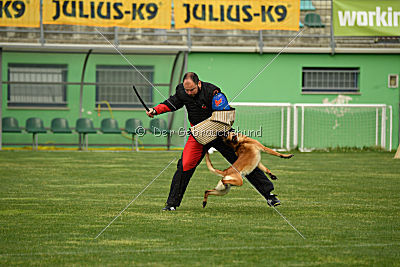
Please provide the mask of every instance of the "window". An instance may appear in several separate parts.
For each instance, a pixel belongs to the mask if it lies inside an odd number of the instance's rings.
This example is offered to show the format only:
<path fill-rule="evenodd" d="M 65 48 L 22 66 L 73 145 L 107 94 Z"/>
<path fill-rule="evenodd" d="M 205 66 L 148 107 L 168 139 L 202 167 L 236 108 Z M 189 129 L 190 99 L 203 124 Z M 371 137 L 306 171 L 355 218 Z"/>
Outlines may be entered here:
<path fill-rule="evenodd" d="M 359 68 L 314 68 L 304 67 L 302 74 L 302 93 L 357 93 L 360 91 L 359 86 Z"/>
<path fill-rule="evenodd" d="M 112 66 L 98 65 L 96 68 L 96 82 L 99 83 L 96 88 L 96 105 L 99 104 L 104 106 L 106 101 L 114 107 L 143 107 L 132 88 L 132 84 L 134 84 L 143 100 L 148 106 L 152 106 L 153 94 L 153 90 L 152 86 L 149 82 L 153 83 L 154 67 L 150 66 L 136 66 L 140 73 L 135 70 L 130 66 Z M 124 85 L 117 85 L 122 83 Z"/>
<path fill-rule="evenodd" d="M 8 64 L 8 82 L 18 82 L 9 84 L 8 89 L 8 106 L 39 106 L 43 107 L 52 106 L 66 106 L 66 84 L 56 84 L 58 83 L 67 81 L 67 65 L 34 64 Z"/>

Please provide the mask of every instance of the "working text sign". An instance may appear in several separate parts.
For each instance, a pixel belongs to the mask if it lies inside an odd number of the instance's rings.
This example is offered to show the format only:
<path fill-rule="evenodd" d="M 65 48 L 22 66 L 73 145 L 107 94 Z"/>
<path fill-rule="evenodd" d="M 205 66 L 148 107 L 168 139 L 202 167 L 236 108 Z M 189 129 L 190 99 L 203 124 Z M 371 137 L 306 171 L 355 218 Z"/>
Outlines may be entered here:
<path fill-rule="evenodd" d="M 334 0 L 333 5 L 333 16 L 334 34 L 340 36 L 400 36 L 400 1 L 388 0 L 374 1 L 376 0 L 365 0 L 361 1 L 355 0 Z"/>

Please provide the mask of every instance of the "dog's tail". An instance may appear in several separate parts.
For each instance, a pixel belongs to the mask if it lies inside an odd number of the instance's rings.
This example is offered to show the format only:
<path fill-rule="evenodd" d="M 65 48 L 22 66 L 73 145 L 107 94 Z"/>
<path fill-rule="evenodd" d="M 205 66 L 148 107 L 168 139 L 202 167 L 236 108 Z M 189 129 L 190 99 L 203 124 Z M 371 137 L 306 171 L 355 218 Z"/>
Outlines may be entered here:
<path fill-rule="evenodd" d="M 209 157 L 209 153 L 207 152 L 205 156 L 206 162 L 206 164 L 209 170 L 215 174 L 219 176 L 224 177 L 223 172 L 224 171 L 219 170 L 214 168 L 211 162 Z"/>
<path fill-rule="evenodd" d="M 259 142 L 257 140 L 257 144 L 260 149 L 264 152 L 269 154 L 272 155 L 282 158 L 286 158 L 286 159 L 290 158 L 294 156 L 293 154 L 283 154 L 273 150 L 267 147 L 266 147 Z"/>

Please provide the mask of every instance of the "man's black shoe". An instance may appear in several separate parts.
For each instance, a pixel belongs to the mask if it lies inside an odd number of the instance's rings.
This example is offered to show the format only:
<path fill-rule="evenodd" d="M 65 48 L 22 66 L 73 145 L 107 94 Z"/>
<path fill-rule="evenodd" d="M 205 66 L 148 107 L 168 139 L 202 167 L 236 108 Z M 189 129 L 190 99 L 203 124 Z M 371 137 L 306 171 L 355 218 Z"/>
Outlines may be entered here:
<path fill-rule="evenodd" d="M 271 206 L 275 206 L 273 207 L 280 205 L 280 201 L 278 200 L 276 196 L 278 195 L 270 194 L 270 196 L 268 196 L 267 201 L 268 205 Z"/>
<path fill-rule="evenodd" d="M 166 206 L 161 210 L 164 211 L 176 211 L 176 207 L 167 205 L 168 206 Z"/>

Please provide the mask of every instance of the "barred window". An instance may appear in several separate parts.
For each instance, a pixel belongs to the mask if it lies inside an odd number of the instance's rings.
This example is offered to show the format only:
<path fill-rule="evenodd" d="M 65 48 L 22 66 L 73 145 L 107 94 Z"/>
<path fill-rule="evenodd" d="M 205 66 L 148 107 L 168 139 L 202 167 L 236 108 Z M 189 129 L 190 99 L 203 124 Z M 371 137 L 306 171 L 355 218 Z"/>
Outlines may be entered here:
<path fill-rule="evenodd" d="M 67 81 L 67 65 L 39 64 L 16 64 L 10 63 L 8 66 L 8 81 L 11 82 L 8 87 L 8 106 L 36 106 L 40 107 L 55 106 L 66 106 L 66 85 L 61 83 Z"/>
<path fill-rule="evenodd" d="M 114 107 L 142 107 L 139 100 L 131 88 L 134 83 L 141 97 L 148 106 L 152 106 L 153 96 L 153 89 L 149 82 L 153 83 L 154 70 L 154 66 L 135 66 L 139 71 L 134 70 L 129 66 L 116 66 L 96 65 L 96 82 L 99 83 L 96 87 L 96 105 L 100 104 L 100 105 L 105 106 L 105 100 Z"/>
<path fill-rule="evenodd" d="M 359 86 L 359 68 L 316 68 L 304 67 L 302 73 L 302 92 L 307 93 L 357 93 L 360 91 Z"/>

